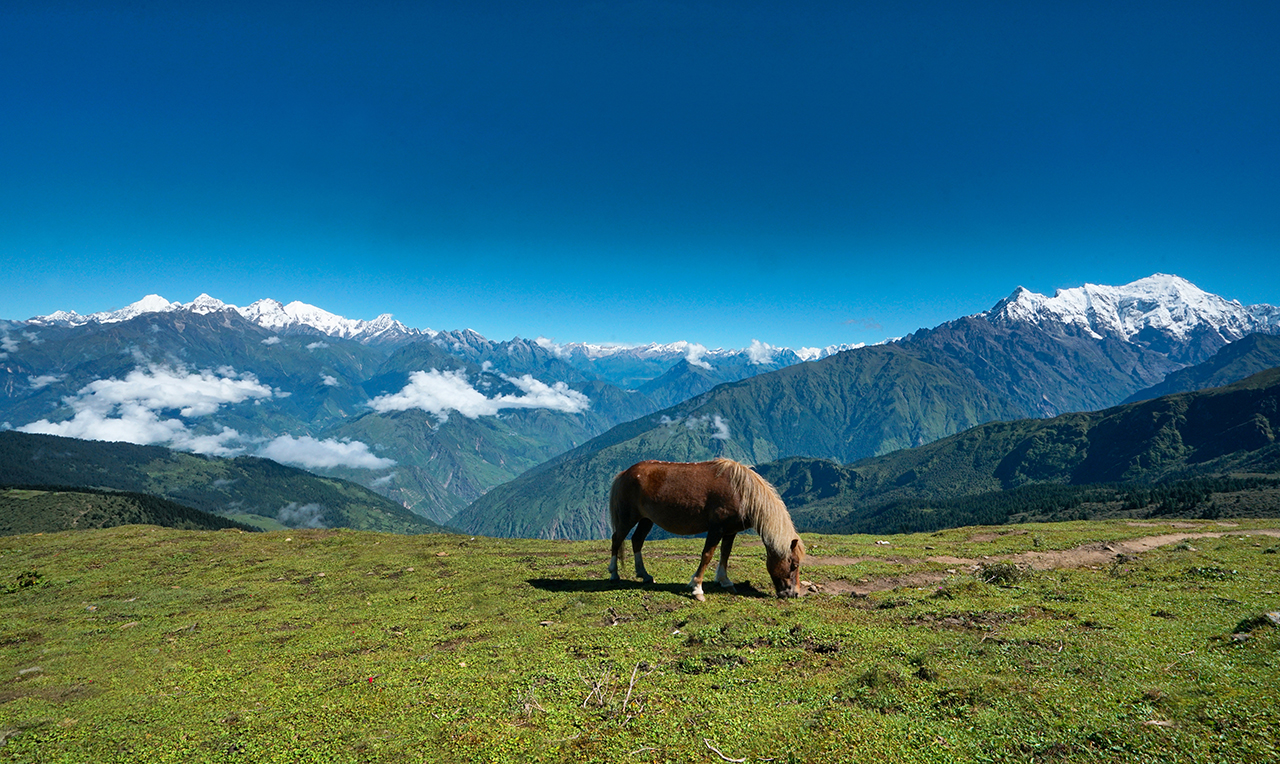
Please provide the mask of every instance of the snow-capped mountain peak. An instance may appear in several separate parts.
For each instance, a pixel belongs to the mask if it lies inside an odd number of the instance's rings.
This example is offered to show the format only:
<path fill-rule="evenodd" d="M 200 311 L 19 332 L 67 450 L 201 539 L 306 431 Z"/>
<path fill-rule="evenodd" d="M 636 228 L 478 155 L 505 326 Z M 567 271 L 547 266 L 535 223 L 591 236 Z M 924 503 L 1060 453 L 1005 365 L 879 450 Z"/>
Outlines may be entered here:
<path fill-rule="evenodd" d="M 366 342 L 392 339 L 417 334 L 436 335 L 433 331 L 412 329 L 393 319 L 390 314 L 382 314 L 372 321 L 345 318 L 300 301 L 295 301 L 285 305 L 273 299 L 261 299 L 243 308 L 229 304 L 203 293 L 190 303 L 171 302 L 154 293 L 120 310 L 98 312 L 85 316 L 72 311 L 61 311 L 30 319 L 31 323 L 67 326 L 80 326 L 91 323 L 106 324 L 126 321 L 145 314 L 181 311 L 202 315 L 229 310 L 234 311 L 250 322 L 272 331 L 301 330 Z"/>
<path fill-rule="evenodd" d="M 227 309 L 229 306 L 221 301 L 203 293 L 194 300 L 183 307 L 194 313 L 203 314 L 218 312 Z"/>
<path fill-rule="evenodd" d="M 1208 330 L 1217 332 L 1228 342 L 1255 331 L 1276 332 L 1280 327 L 1280 316 L 1275 308 L 1267 305 L 1247 306 L 1204 291 L 1186 279 L 1177 276 L 1159 273 L 1121 286 L 1086 284 L 1079 287 L 1057 290 L 1051 298 L 1019 286 L 1013 293 L 979 316 L 995 323 L 1030 323 L 1042 326 L 1054 323 L 1078 328 L 1093 337 L 1118 336 L 1131 341 L 1145 332 L 1154 331 L 1173 339 L 1184 340 L 1194 332 Z"/>

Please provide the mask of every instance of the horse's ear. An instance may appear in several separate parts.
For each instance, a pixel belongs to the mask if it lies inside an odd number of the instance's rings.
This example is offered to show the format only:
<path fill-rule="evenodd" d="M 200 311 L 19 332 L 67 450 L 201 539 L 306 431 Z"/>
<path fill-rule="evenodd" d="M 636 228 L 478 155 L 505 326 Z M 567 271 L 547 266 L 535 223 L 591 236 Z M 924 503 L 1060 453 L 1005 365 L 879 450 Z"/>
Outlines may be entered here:
<path fill-rule="evenodd" d="M 799 537 L 792 539 L 791 546 L 791 554 L 793 557 L 796 556 L 798 547 L 800 543 Z"/>

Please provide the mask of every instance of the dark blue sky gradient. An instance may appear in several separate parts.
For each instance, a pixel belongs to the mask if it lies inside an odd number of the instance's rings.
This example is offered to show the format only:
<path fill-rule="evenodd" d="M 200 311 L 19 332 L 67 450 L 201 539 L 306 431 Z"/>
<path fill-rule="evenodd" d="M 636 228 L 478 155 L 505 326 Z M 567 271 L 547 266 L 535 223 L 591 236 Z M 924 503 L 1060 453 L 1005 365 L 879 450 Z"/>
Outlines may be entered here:
<path fill-rule="evenodd" d="M 262 297 L 299 299 L 354 318 L 386 311 L 414 326 L 474 329 L 494 338 L 546 335 L 565 341 L 697 341 L 739 347 L 754 339 L 793 346 L 877 340 L 986 308 L 1021 284 L 1037 291 L 1172 272 L 1241 302 L 1280 302 L 1280 9 L 1277 3 L 1072 3 L 1048 10 L 1032 3 L 921 3 L 904 10 L 831 3 L 181 3 L 38 3 L 0 7 L 0 264 L 0 316 L 17 319 L 62 308 L 86 312 L 123 306 L 150 291 L 187 302 L 202 291 L 241 305 Z"/>

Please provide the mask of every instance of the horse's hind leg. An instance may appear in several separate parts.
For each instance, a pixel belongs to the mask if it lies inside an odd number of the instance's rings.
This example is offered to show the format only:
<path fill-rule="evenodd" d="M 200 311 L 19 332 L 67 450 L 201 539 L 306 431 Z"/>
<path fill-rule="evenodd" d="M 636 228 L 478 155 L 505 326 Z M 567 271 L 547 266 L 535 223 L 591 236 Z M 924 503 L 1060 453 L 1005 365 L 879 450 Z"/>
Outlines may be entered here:
<path fill-rule="evenodd" d="M 611 580 L 615 581 L 619 580 L 618 565 L 618 556 L 625 541 L 628 533 L 635 524 L 622 526 L 615 528 L 612 538 L 611 557 L 608 567 Z"/>
<path fill-rule="evenodd" d="M 699 566 L 690 582 L 694 598 L 699 601 L 705 601 L 702 585 L 703 576 L 712 559 L 715 548 L 720 542 L 722 534 L 720 530 L 713 528 L 708 530 L 708 534 L 704 546 Z"/>
<path fill-rule="evenodd" d="M 734 584 L 730 579 L 727 572 L 727 565 L 736 534 L 728 534 L 723 537 L 721 544 L 720 559 L 715 578 L 720 585 L 731 592 L 736 594 L 736 589 Z"/>
<path fill-rule="evenodd" d="M 636 577 L 640 579 L 647 584 L 653 583 L 653 578 L 646 570 L 643 562 L 641 550 L 645 539 L 653 526 L 653 521 L 647 518 L 642 518 L 638 523 L 632 539 Z"/>

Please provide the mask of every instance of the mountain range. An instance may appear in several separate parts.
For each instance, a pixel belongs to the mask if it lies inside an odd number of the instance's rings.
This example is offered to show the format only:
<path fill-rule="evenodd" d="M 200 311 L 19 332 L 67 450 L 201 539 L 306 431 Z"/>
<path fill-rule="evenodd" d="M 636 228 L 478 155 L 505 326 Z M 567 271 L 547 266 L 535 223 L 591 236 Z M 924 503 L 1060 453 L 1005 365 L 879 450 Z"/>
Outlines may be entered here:
<path fill-rule="evenodd" d="M 430 519 L 475 534 L 564 537 L 604 536 L 603 495 L 613 474 L 638 459 L 694 460 L 723 455 L 758 464 L 794 455 L 848 462 L 926 444 L 987 422 L 1101 409 L 1146 392 L 1246 335 L 1280 333 L 1280 308 L 1244 305 L 1209 294 L 1177 276 L 1157 275 L 1122 286 L 1086 285 L 1047 297 L 1019 288 L 991 309 L 876 346 L 790 349 L 757 343 L 739 350 L 714 350 L 689 342 L 627 348 L 523 339 L 492 341 L 474 332 L 409 328 L 385 314 L 371 321 L 348 320 L 307 304 L 261 300 L 241 309 L 204 295 L 185 305 L 150 296 L 124 309 L 84 316 L 68 311 L 0 324 L 0 425 L 34 433 L 160 445 L 215 456 L 254 455 L 358 482 Z"/>
<path fill-rule="evenodd" d="M 612 476 L 639 459 L 698 460 L 724 456 L 755 464 L 800 455 L 850 462 L 928 443 L 990 421 L 1043 417 L 1110 407 L 1163 381 L 1172 372 L 1202 361 L 1250 332 L 1280 333 L 1279 313 L 1272 306 L 1247 306 L 1205 293 L 1179 277 L 1156 275 L 1119 288 L 1088 285 L 1047 298 L 1020 288 L 986 312 L 922 330 L 886 345 L 855 349 L 819 360 L 720 386 L 673 407 L 620 426 L 483 495 L 451 521 L 460 528 L 492 535 L 594 537 L 607 535 L 606 496 Z"/>
<path fill-rule="evenodd" d="M 802 361 L 798 353 L 757 343 L 741 350 L 712 350 L 690 342 L 630 347 L 559 345 L 543 339 L 494 342 L 474 332 L 408 328 L 387 315 L 368 321 L 347 319 L 305 304 L 261 300 L 243 309 L 204 295 L 185 305 L 151 295 L 121 310 L 84 315 L 65 310 L 23 321 L 0 321 L 0 426 L 47 434 L 168 446 L 214 456 L 257 455 L 364 484 L 431 520 L 443 522 L 487 490 L 612 427 L 722 383 Z M 693 370 L 689 375 L 668 375 L 674 365 Z M 810 358 L 827 351 L 809 349 Z"/>

